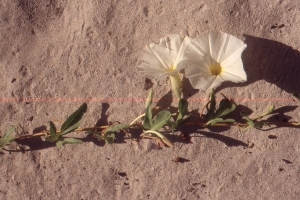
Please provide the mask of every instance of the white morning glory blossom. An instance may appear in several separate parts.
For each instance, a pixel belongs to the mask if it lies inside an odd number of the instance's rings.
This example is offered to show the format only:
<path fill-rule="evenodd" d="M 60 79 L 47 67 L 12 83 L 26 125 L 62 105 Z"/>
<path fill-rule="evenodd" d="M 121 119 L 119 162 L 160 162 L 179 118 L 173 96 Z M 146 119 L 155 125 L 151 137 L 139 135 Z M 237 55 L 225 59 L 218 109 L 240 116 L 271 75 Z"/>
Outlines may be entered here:
<path fill-rule="evenodd" d="M 158 79 L 162 76 L 169 75 L 171 80 L 173 90 L 175 91 L 177 97 L 179 98 L 181 97 L 182 85 L 180 77 L 178 72 L 184 67 L 179 63 L 183 60 L 183 55 L 186 45 L 192 40 L 188 37 L 184 37 L 177 34 L 172 34 L 160 39 L 159 44 L 153 43 L 149 43 L 141 53 L 138 59 L 136 68 L 142 75 L 151 79 Z"/>
<path fill-rule="evenodd" d="M 247 80 L 247 77 L 243 67 L 243 63 L 241 58 L 241 54 L 247 46 L 244 42 L 237 38 L 231 35 L 218 31 L 211 31 L 202 34 L 192 40 L 186 48 L 183 59 L 183 64 L 185 68 L 185 76 L 189 79 L 192 86 L 197 89 L 210 90 L 218 86 L 225 81 L 239 82 L 243 82 Z"/>

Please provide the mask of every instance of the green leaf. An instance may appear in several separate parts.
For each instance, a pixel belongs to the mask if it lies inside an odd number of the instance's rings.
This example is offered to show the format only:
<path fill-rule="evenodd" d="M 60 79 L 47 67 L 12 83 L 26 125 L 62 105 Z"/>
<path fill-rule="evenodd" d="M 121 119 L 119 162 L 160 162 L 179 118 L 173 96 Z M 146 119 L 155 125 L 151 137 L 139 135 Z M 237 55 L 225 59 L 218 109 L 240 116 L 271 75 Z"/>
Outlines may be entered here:
<path fill-rule="evenodd" d="M 149 134 L 150 133 L 155 135 L 160 138 L 161 138 L 162 141 L 170 147 L 173 147 L 174 146 L 172 142 L 166 137 L 161 133 L 154 130 L 149 130 L 145 131 L 142 135 L 141 133 L 141 136 L 145 134 Z"/>
<path fill-rule="evenodd" d="M 177 124 L 176 128 L 177 127 L 184 124 L 184 123 L 188 121 L 191 115 L 191 114 L 186 117 L 186 118 L 178 120 L 177 122 L 176 120 L 176 126 Z"/>
<path fill-rule="evenodd" d="M 225 122 L 229 123 L 233 123 L 236 121 L 233 119 L 225 119 L 225 120 L 221 118 L 217 118 L 215 119 L 214 119 L 208 122 L 207 124 L 211 124 L 212 126 L 216 124 L 217 123 L 221 123 L 219 122 L 227 123 Z"/>
<path fill-rule="evenodd" d="M 71 132 L 76 129 L 80 126 L 80 122 L 78 122 L 69 127 L 63 132 L 60 133 L 60 135 L 63 135 Z"/>
<path fill-rule="evenodd" d="M 145 115 L 143 123 L 143 127 L 146 129 L 151 129 L 152 125 L 152 115 L 151 106 L 152 98 L 153 94 L 152 89 L 151 89 L 146 101 L 146 105 L 145 103 L 146 108 Z"/>
<path fill-rule="evenodd" d="M 213 125 L 219 122 L 223 122 L 223 119 L 221 118 L 218 118 L 211 120 L 206 124 L 208 125 L 209 124 Z"/>
<path fill-rule="evenodd" d="M 83 141 L 75 138 L 58 138 L 60 139 L 56 142 L 56 146 L 59 147 L 60 147 L 65 144 L 79 144 L 83 143 Z"/>
<path fill-rule="evenodd" d="M 144 120 L 143 123 L 143 127 L 146 129 L 151 129 L 152 125 L 152 112 L 150 106 L 146 109 Z"/>
<path fill-rule="evenodd" d="M 217 111 L 216 110 L 216 115 L 213 117 L 220 117 L 226 115 L 231 112 L 235 110 L 236 106 L 235 104 L 231 104 L 229 100 L 227 99 L 222 99 L 219 105 L 219 107 Z"/>
<path fill-rule="evenodd" d="M 243 130 L 245 130 L 251 127 L 251 128 L 255 128 L 255 125 L 253 121 L 248 117 L 248 113 L 246 112 L 242 112 L 240 113 L 247 122 L 248 125 L 250 125 Z"/>
<path fill-rule="evenodd" d="M 163 125 L 165 125 L 167 121 L 171 118 L 171 113 L 169 111 L 165 110 L 163 111 L 162 111 L 158 113 L 153 121 L 153 123 L 151 127 L 151 130 L 156 130 L 160 129 Z"/>
<path fill-rule="evenodd" d="M 4 138 L 5 138 L 9 136 L 17 127 L 17 125 L 13 126 L 1 137 Z"/>
<path fill-rule="evenodd" d="M 235 120 L 233 119 L 226 119 L 222 122 L 227 123 L 235 123 Z"/>
<path fill-rule="evenodd" d="M 210 105 L 208 109 L 207 110 L 206 118 L 209 120 L 213 119 L 214 117 L 214 113 L 216 106 L 216 102 L 215 97 L 213 89 L 210 94 L 210 99 L 209 103 Z"/>
<path fill-rule="evenodd" d="M 77 125 L 83 116 L 84 114 L 87 110 L 87 104 L 85 103 L 83 103 L 73 114 L 69 116 L 63 124 L 62 124 L 60 132 L 60 135 L 63 135 L 68 133 L 71 132 L 78 127 Z"/>
<path fill-rule="evenodd" d="M 46 137 L 45 141 L 52 142 L 58 141 L 57 140 L 57 138 L 55 136 L 54 138 L 51 136 L 47 136 L 49 137 Z"/>
<path fill-rule="evenodd" d="M 265 112 L 264 112 L 256 117 L 255 119 L 258 119 L 270 114 L 274 111 L 275 106 L 274 105 L 270 105 Z"/>
<path fill-rule="evenodd" d="M 105 133 L 119 131 L 117 130 L 125 129 L 130 127 L 130 125 L 126 124 L 115 124 L 117 125 L 113 125 L 106 129 Z"/>
<path fill-rule="evenodd" d="M 115 134 L 111 133 L 107 135 L 102 137 L 105 141 L 107 144 L 112 144 L 114 142 L 115 138 Z"/>
<path fill-rule="evenodd" d="M 17 125 L 16 125 L 12 127 L 0 138 L 0 150 L 6 145 L 8 144 L 15 139 L 14 137 L 10 135 L 17 127 Z"/>
<path fill-rule="evenodd" d="M 166 123 L 170 128 L 173 133 L 174 131 L 177 126 L 178 125 L 174 122 L 170 120 L 169 119 Z"/>
<path fill-rule="evenodd" d="M 152 87 L 151 89 L 146 100 L 145 107 L 145 108 L 149 108 L 147 107 L 151 106 L 153 96 L 153 92 Z"/>
<path fill-rule="evenodd" d="M 9 144 L 13 139 L 14 141 L 14 137 L 10 136 L 9 136 L 5 138 L 0 138 L 0 149 L 2 149 L 5 145 Z"/>
<path fill-rule="evenodd" d="M 187 112 L 188 104 L 187 100 L 183 99 L 180 99 L 178 105 L 178 116 L 176 122 L 182 119 L 186 113 Z"/>
<path fill-rule="evenodd" d="M 54 138 L 52 139 L 56 138 L 56 136 L 57 132 L 56 127 L 52 121 L 48 122 L 50 123 L 50 132 L 51 138 Z"/>

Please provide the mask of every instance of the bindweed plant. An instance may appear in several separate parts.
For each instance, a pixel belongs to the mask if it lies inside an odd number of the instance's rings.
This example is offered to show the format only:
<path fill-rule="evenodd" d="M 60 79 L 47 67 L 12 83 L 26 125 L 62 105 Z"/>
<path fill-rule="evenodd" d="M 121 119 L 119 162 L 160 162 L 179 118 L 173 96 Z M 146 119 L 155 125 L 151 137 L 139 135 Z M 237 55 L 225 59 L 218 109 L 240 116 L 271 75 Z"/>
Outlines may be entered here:
<path fill-rule="evenodd" d="M 182 126 L 196 126 L 202 128 L 214 126 L 236 126 L 240 127 L 244 130 L 253 128 L 261 130 L 273 126 L 286 126 L 299 127 L 300 122 L 295 122 L 289 121 L 285 122 L 267 121 L 264 117 L 274 114 L 275 106 L 271 105 L 264 111 L 260 114 L 254 117 L 250 116 L 248 112 L 241 112 L 244 122 L 238 122 L 230 116 L 237 116 L 232 114 L 236 111 L 236 105 L 228 99 L 224 98 L 217 104 L 214 91 L 213 89 L 218 86 L 224 81 L 243 82 L 248 79 L 244 70 L 241 55 L 247 45 L 242 41 L 235 37 L 219 31 L 209 31 L 193 39 L 174 34 L 162 38 L 158 44 L 150 43 L 142 52 L 138 60 L 136 68 L 141 74 L 148 78 L 158 79 L 166 75 L 170 77 L 173 92 L 178 99 L 177 111 L 173 113 L 169 110 L 162 110 L 157 113 L 153 111 L 151 106 L 154 93 L 151 88 L 145 103 L 145 110 L 143 114 L 139 116 L 130 123 L 115 122 L 96 127 L 80 128 L 80 121 L 87 111 L 87 104 L 83 103 L 75 112 L 70 115 L 60 127 L 56 127 L 52 121 L 49 122 L 49 128 L 39 133 L 24 135 L 12 135 L 13 131 L 18 127 L 16 126 L 11 127 L 0 139 L 0 150 L 13 141 L 18 141 L 26 138 L 41 137 L 45 137 L 45 142 L 50 142 L 55 143 L 57 147 L 67 144 L 79 144 L 84 142 L 78 138 L 66 137 L 69 133 L 83 131 L 88 135 L 92 135 L 99 140 L 103 140 L 108 144 L 112 144 L 116 138 L 116 134 L 126 134 L 127 138 L 138 142 L 143 139 L 154 139 L 159 145 L 173 147 L 174 145 L 169 136 L 170 133 L 178 132 Z M 189 79 L 192 86 L 197 89 L 210 90 L 209 98 L 202 108 L 200 115 L 200 119 L 192 119 L 191 115 L 188 110 L 188 100 L 181 98 L 182 90 L 182 85 L 180 74 L 182 69 L 185 69 L 185 76 Z M 131 132 L 134 130 L 139 130 L 139 136 L 132 137 Z M 294 93 L 293 96 L 300 102 L 300 93 Z"/>
<path fill-rule="evenodd" d="M 236 126 L 241 127 L 243 131 L 250 128 L 261 129 L 265 127 L 277 126 L 286 126 L 299 127 L 300 122 L 269 122 L 263 119 L 265 116 L 272 115 L 275 109 L 274 105 L 270 105 L 267 109 L 260 114 L 254 117 L 250 117 L 249 113 L 243 112 L 240 113 L 245 121 L 240 123 L 233 119 L 225 117 L 230 113 L 234 113 L 236 105 L 225 98 L 220 101 L 218 106 L 213 90 L 210 94 L 208 100 L 205 104 L 206 114 L 201 113 L 203 117 L 199 121 L 191 120 L 191 115 L 188 111 L 188 101 L 184 99 L 179 99 L 177 111 L 178 112 L 172 113 L 168 110 L 163 110 L 154 115 L 151 108 L 153 96 L 153 90 L 151 89 L 145 103 L 145 113 L 139 116 L 129 124 L 124 124 L 117 122 L 107 125 L 96 127 L 80 128 L 80 121 L 86 112 L 87 110 L 87 104 L 83 103 L 78 109 L 67 118 L 60 128 L 57 128 L 51 120 L 49 123 L 49 129 L 39 133 L 24 135 L 18 135 L 12 136 L 12 132 L 18 127 L 16 126 L 11 127 L 0 139 L 0 147 L 1 149 L 8 145 L 13 141 L 17 141 L 25 138 L 40 137 L 45 137 L 45 142 L 55 142 L 57 147 L 67 144 L 80 144 L 84 142 L 78 138 L 66 137 L 68 133 L 82 131 L 92 135 L 99 140 L 103 140 L 108 144 L 112 144 L 116 138 L 116 134 L 121 134 L 120 131 L 122 131 L 133 141 L 139 141 L 146 138 L 149 139 L 154 139 L 159 145 L 173 147 L 174 145 L 172 141 L 168 138 L 168 133 L 173 133 L 179 130 L 183 126 L 198 126 L 202 128 L 213 126 Z M 139 128 L 140 132 L 139 137 L 131 137 L 130 130 L 135 130 Z"/>
<path fill-rule="evenodd" d="M 50 135 L 46 137 L 46 141 L 52 142 L 56 142 L 56 146 L 59 147 L 63 145 L 64 144 L 78 144 L 82 143 L 82 141 L 78 139 L 74 138 L 70 138 L 62 137 L 65 135 L 71 132 L 72 132 L 80 126 L 80 121 L 87 109 L 87 105 L 88 104 L 84 103 L 71 115 L 70 115 L 62 125 L 59 131 L 57 131 L 57 129 L 52 121 L 48 122 L 50 123 L 50 132 L 49 130 Z"/>

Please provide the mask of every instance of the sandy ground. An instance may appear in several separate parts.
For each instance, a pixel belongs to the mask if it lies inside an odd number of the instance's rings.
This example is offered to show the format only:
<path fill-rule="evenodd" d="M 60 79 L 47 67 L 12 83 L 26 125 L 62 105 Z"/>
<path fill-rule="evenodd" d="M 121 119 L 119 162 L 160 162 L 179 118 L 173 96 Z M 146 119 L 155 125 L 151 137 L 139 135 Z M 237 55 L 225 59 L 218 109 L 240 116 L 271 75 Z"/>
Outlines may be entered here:
<path fill-rule="evenodd" d="M 242 84 L 226 83 L 217 88 L 217 97 L 221 98 L 222 94 L 235 100 L 239 111 L 248 107 L 257 114 L 271 104 L 282 107 L 272 119 L 284 121 L 292 117 L 296 120 L 300 120 L 299 110 L 290 93 L 300 90 L 300 52 L 300 0 L 186 0 L 165 1 L 110 0 L 0 0 L 0 75 L 1 87 L 0 103 L 1 107 L 0 128 L 2 134 L 12 125 L 18 124 L 17 134 L 33 133 L 46 128 L 49 120 L 62 121 L 84 102 L 88 102 L 88 110 L 82 121 L 82 127 L 92 127 L 96 125 L 105 125 L 109 122 L 118 121 L 129 123 L 144 111 L 144 101 L 135 98 L 145 98 L 148 92 L 144 88 L 145 79 L 138 74 L 134 67 L 140 51 L 150 42 L 172 33 L 179 33 L 194 37 L 202 32 L 215 29 L 229 33 L 245 41 L 248 46 L 242 56 L 249 81 Z M 237 128 L 222 128 L 200 129 L 196 127 L 185 127 L 182 131 L 192 135 L 192 143 L 186 144 L 179 139 L 180 131 L 168 137 L 176 144 L 173 148 L 159 148 L 152 140 L 144 140 L 137 144 L 118 136 L 116 143 L 108 145 L 91 137 L 86 138 L 83 145 L 68 145 L 57 149 L 53 144 L 41 143 L 41 139 L 25 140 L 18 145 L 14 143 L 0 154 L 1 162 L 0 199 L 187 199 L 299 199 L 300 193 L 299 179 L 300 175 L 300 130 L 293 128 L 276 128 L 265 132 L 252 129 L 241 131 Z M 183 79 L 184 97 L 188 99 L 193 118 L 197 118 L 207 93 L 192 89 L 190 83 Z M 163 107 L 176 106 L 176 101 L 172 102 L 165 100 L 172 97 L 168 79 L 163 79 L 155 89 L 155 97 L 164 99 L 154 102 Z M 176 163 L 171 160 L 179 155 L 188 162 Z M 84 137 L 84 133 L 74 133 L 75 136 Z M 252 149 L 246 147 L 253 143 Z"/>

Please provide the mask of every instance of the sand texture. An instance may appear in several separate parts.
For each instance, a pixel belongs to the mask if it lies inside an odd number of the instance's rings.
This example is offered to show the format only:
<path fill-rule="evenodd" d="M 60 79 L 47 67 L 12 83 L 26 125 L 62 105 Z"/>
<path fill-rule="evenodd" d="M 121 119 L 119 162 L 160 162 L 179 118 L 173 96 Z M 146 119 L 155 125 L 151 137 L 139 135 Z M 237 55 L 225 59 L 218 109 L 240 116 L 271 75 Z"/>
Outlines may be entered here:
<path fill-rule="evenodd" d="M 238 107 L 234 118 L 242 120 L 238 113 L 248 107 L 254 114 L 258 114 L 272 103 L 279 108 L 270 120 L 285 121 L 292 119 L 300 121 L 298 103 L 292 100 L 291 92 L 300 91 L 300 0 L 177 0 L 171 1 L 151 0 L 0 0 L 0 77 L 1 85 L 0 106 L 1 110 L 0 125 L 1 136 L 11 125 L 19 125 L 15 134 L 27 134 L 34 133 L 49 127 L 50 120 L 60 123 L 84 102 L 88 103 L 88 109 L 81 123 L 81 127 L 91 127 L 117 121 L 128 123 L 144 112 L 144 99 L 150 91 L 144 90 L 145 78 L 139 75 L 135 68 L 136 62 L 140 52 L 150 42 L 156 42 L 167 34 L 178 33 L 194 37 L 205 31 L 218 30 L 234 35 L 246 43 L 247 47 L 242 56 L 248 81 L 240 84 L 226 82 L 216 89 L 217 98 L 227 97 L 233 98 Z M 243 131 L 236 127 L 202 129 L 195 127 L 184 127 L 181 131 L 168 136 L 175 144 L 173 148 L 161 148 L 152 140 L 143 140 L 137 144 L 118 135 L 115 144 L 109 145 L 92 137 L 86 137 L 83 132 L 73 133 L 74 137 L 84 137 L 84 143 L 79 145 L 67 145 L 57 149 L 54 143 L 43 143 L 41 138 L 23 140 L 18 145 L 15 141 L 0 154 L 0 199 L 124 199 L 128 200 L 163 199 L 193 200 L 198 199 L 300 199 L 300 130 L 295 128 L 273 128 L 267 131 L 261 131 L 254 129 Z M 189 102 L 189 109 L 193 119 L 197 119 L 208 93 L 193 89 L 187 79 L 183 79 L 183 95 Z M 177 106 L 177 102 L 169 100 L 175 97 L 170 90 L 169 78 L 162 78 L 159 84 L 155 84 L 155 99 L 153 104 L 165 108 Z M 192 134 L 191 143 L 184 143 L 180 136 L 181 132 Z M 176 157 L 183 157 L 187 162 L 177 163 L 172 160 Z"/>

